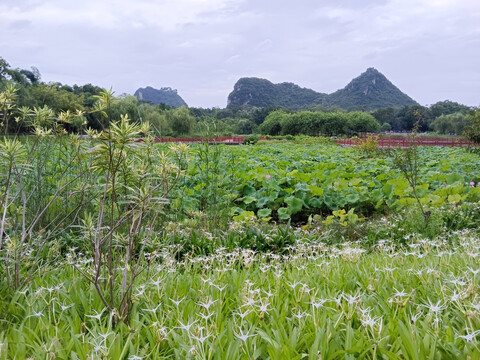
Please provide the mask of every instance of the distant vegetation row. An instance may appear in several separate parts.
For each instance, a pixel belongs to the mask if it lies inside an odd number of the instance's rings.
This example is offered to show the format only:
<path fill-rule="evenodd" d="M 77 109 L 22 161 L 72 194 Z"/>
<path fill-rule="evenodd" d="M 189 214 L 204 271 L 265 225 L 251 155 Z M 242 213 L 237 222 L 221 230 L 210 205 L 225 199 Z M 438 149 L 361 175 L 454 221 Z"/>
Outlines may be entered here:
<path fill-rule="evenodd" d="M 360 111 L 344 113 L 345 112 L 333 112 L 329 113 L 317 111 L 303 111 L 295 113 L 287 113 L 281 109 L 270 113 L 259 127 L 259 131 L 263 134 L 272 135 L 298 135 L 300 134 L 313 136 L 326 135 L 346 135 L 358 133 L 373 132 L 378 132 L 380 129 L 380 125 L 376 119 L 370 114 Z"/>
<path fill-rule="evenodd" d="M 133 121 L 142 123 L 149 122 L 158 137 L 199 136 L 204 134 L 206 126 L 212 127 L 215 122 L 215 132 L 222 135 L 262 133 L 266 134 L 347 135 L 360 132 L 383 131 L 393 131 L 397 132 L 410 131 L 415 123 L 420 119 L 420 131 L 434 131 L 440 134 L 460 135 L 471 122 L 471 118 L 466 115 L 472 108 L 450 101 L 441 101 L 427 108 L 418 104 L 399 107 L 389 107 L 367 112 L 351 112 L 338 108 L 332 108 L 318 105 L 307 111 L 297 112 L 275 108 L 261 108 L 248 105 L 240 106 L 231 104 L 225 109 L 184 107 L 173 108 L 164 104 L 156 105 L 140 100 L 130 95 L 123 95 L 115 97 L 112 91 L 108 92 L 99 87 L 90 84 L 69 86 L 59 83 L 42 83 L 39 70 L 14 69 L 0 57 L 0 111 L 1 133 L 30 133 L 29 124 L 33 121 L 49 124 L 57 124 L 62 121 L 62 128 L 68 132 L 82 133 L 88 128 L 103 129 L 109 126 L 109 119 L 118 120 L 121 114 L 128 114 Z M 98 100 L 102 97 L 108 96 L 108 107 L 102 110 L 98 108 Z"/>

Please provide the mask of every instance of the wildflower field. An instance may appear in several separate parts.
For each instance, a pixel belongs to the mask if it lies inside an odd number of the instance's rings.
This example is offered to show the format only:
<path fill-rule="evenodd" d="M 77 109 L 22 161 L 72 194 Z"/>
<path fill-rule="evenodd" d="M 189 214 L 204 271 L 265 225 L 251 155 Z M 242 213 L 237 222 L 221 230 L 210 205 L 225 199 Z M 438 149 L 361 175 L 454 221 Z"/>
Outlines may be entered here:
<path fill-rule="evenodd" d="M 91 139 L 41 132 L 24 139 L 3 138 L 0 142 L 0 359 L 442 359 L 480 359 L 480 203 L 480 156 L 463 148 L 417 147 L 412 152 L 382 152 L 340 147 L 320 138 L 306 144 L 278 143 L 243 146 L 156 144 L 145 126 L 131 124 L 126 117 L 102 133 L 90 132 Z"/>
<path fill-rule="evenodd" d="M 414 236 L 408 240 L 408 245 L 400 249 L 390 240 L 381 241 L 368 251 L 356 244 L 347 243 L 336 246 L 327 246 L 295 234 L 299 241 L 282 255 L 270 253 L 256 253 L 250 250 L 219 248 L 209 256 L 187 257 L 181 261 L 175 259 L 175 247 L 160 248 L 157 261 L 148 268 L 137 281 L 130 324 L 112 327 L 112 316 L 97 297 L 94 288 L 66 262 L 44 272 L 30 285 L 16 292 L 9 300 L 3 322 L 8 324 L 1 334 L 2 358 L 123 359 L 149 358 L 234 359 L 312 359 L 401 358 L 415 359 L 438 358 L 479 358 L 478 337 L 480 332 L 479 261 L 479 237 L 468 231 L 452 233 L 449 237 L 430 240 Z M 75 258 L 86 272 L 91 264 L 81 258 Z"/>

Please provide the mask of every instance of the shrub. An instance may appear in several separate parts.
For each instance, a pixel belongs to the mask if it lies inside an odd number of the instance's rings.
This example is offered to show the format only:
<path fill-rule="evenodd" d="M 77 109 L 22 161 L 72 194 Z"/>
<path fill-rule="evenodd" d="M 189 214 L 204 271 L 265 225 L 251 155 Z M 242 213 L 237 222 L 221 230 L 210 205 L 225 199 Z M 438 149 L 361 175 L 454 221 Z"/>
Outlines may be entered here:
<path fill-rule="evenodd" d="M 361 151 L 367 155 L 370 155 L 377 152 L 379 146 L 378 143 L 378 136 L 373 137 L 373 135 L 370 135 L 367 139 L 359 144 L 358 147 Z"/>
<path fill-rule="evenodd" d="M 247 145 L 251 145 L 255 144 L 260 140 L 259 136 L 255 135 L 252 135 L 245 137 L 243 141 L 243 144 Z"/>

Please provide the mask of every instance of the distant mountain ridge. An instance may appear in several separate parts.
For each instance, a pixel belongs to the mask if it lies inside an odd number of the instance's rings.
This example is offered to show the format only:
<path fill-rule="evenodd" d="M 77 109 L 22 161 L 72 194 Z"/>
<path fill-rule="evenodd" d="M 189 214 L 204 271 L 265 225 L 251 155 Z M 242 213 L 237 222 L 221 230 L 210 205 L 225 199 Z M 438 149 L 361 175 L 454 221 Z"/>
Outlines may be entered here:
<path fill-rule="evenodd" d="M 164 104 L 172 107 L 176 107 L 187 106 L 187 104 L 178 93 L 176 89 L 173 89 L 169 87 L 163 87 L 158 89 L 148 86 L 145 88 L 140 88 L 135 91 L 134 95 L 137 99 L 150 102 L 154 104 Z"/>
<path fill-rule="evenodd" d="M 292 83 L 286 83 L 274 84 L 265 79 L 253 78 L 240 78 L 234 86 L 234 90 L 229 95 L 227 105 L 249 105 L 259 107 L 280 107 L 291 108 L 307 106 L 313 104 L 324 103 L 328 95 L 319 93 L 313 90 L 301 87 Z"/>
<path fill-rule="evenodd" d="M 365 72 L 353 80 L 345 87 L 331 94 L 320 93 L 310 89 L 304 88 L 292 83 L 286 83 L 274 84 L 267 80 L 256 78 L 240 78 L 234 86 L 234 90 L 229 94 L 227 106 L 230 105 L 281 108 L 296 110 L 317 105 L 328 107 L 338 107 L 348 110 L 368 110 L 396 106 L 413 105 L 418 103 L 401 91 L 382 74 L 374 68 L 368 68 Z"/>

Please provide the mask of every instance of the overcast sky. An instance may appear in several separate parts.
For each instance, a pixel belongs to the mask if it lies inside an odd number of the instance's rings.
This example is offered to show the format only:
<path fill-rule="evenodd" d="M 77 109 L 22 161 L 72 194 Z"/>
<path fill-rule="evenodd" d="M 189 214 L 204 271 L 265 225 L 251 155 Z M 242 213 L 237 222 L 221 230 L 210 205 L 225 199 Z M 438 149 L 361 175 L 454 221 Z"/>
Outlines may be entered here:
<path fill-rule="evenodd" d="M 208 107 L 224 107 L 236 81 L 241 77 L 263 77 L 275 83 L 290 82 L 321 92 L 330 93 L 341 88 L 369 67 L 375 67 L 404 92 L 423 105 L 447 99 L 472 106 L 480 106 L 480 0 L 472 0 L 223 0 L 0 0 L 0 55 L 14 68 L 38 67 L 45 82 L 56 81 L 69 85 L 90 83 L 108 88 L 112 86 L 117 95 L 134 92 L 139 86 L 170 87 L 177 89 L 189 106 Z"/>

